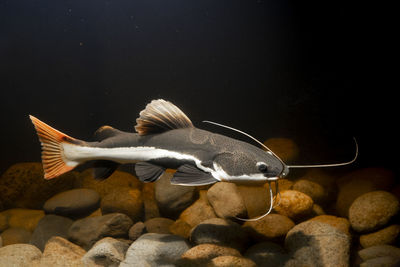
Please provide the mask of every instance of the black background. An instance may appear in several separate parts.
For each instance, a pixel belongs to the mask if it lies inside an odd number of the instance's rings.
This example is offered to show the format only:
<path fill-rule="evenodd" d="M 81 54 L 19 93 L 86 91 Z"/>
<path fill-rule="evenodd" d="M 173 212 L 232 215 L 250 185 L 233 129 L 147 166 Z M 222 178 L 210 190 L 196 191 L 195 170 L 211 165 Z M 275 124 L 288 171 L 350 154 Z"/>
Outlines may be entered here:
<path fill-rule="evenodd" d="M 272 137 L 286 137 L 294 139 L 300 145 L 300 164 L 346 161 L 354 154 L 353 135 L 357 138 L 360 148 L 360 155 L 355 167 L 384 166 L 397 172 L 397 110 L 395 86 L 386 84 L 390 74 L 388 64 L 396 64 L 390 51 L 392 37 L 399 32 L 391 30 L 390 6 L 369 6 L 337 1 L 262 1 L 236 0 L 222 1 L 154 0 L 66 1 L 34 0 L 0 1 L 0 78 L 1 172 L 17 161 L 40 161 L 40 145 L 28 117 L 31 114 L 73 137 L 85 140 L 101 125 L 108 124 L 123 130 L 132 131 L 137 115 L 151 99 L 163 98 L 171 101 L 181 108 L 198 127 L 226 133 L 227 132 L 200 122 L 206 119 L 226 124 L 244 130 L 262 140 Z"/>

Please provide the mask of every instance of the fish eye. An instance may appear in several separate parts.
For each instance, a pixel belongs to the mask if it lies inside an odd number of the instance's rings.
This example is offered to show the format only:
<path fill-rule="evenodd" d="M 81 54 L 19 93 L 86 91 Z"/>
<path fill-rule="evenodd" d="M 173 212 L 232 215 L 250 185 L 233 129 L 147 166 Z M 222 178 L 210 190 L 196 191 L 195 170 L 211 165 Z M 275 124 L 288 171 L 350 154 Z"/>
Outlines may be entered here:
<path fill-rule="evenodd" d="M 267 172 L 268 170 L 268 165 L 266 163 L 262 162 L 258 162 L 257 165 L 259 171 L 262 172 Z"/>

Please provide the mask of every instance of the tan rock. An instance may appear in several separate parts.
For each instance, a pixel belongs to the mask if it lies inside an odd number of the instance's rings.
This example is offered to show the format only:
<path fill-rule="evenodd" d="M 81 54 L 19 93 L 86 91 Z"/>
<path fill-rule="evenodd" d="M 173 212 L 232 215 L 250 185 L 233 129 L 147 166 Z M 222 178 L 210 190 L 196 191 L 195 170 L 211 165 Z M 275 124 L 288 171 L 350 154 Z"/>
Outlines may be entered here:
<path fill-rule="evenodd" d="M 358 251 L 358 255 L 362 258 L 361 259 L 365 261 L 371 259 L 381 257 L 387 257 L 385 256 L 391 257 L 395 257 L 400 258 L 400 248 L 394 246 L 388 245 L 377 245 L 375 246 L 369 247 Z"/>
<path fill-rule="evenodd" d="M 101 201 L 101 208 L 102 214 L 117 213 L 123 213 L 127 215 L 135 222 L 142 220 L 143 214 L 143 205 L 142 194 L 140 190 L 138 189 L 126 187 L 127 188 L 118 187 L 106 194 Z"/>
<path fill-rule="evenodd" d="M 202 244 L 195 246 L 188 250 L 181 256 L 181 260 L 179 261 L 178 266 L 183 266 L 188 267 L 197 266 L 199 267 L 204 266 L 210 262 L 214 258 L 219 256 L 228 255 L 237 256 L 241 256 L 240 252 L 233 248 L 218 245 L 214 244 Z"/>
<path fill-rule="evenodd" d="M 295 226 L 294 222 L 286 216 L 278 214 L 269 214 L 263 218 L 256 221 L 249 221 L 244 223 L 243 227 L 249 234 L 252 238 L 259 242 L 272 240 L 275 241 L 283 240 L 289 230 Z"/>
<path fill-rule="evenodd" d="M 351 237 L 350 230 L 350 223 L 347 218 L 338 217 L 331 215 L 319 215 L 309 220 L 312 221 L 316 221 L 328 224 L 332 226 L 346 234 L 350 237 Z"/>
<path fill-rule="evenodd" d="M 237 188 L 244 202 L 247 212 L 249 218 L 257 217 L 267 212 L 269 208 L 270 204 L 270 198 L 268 189 L 262 186 L 250 186 L 239 185 Z"/>
<path fill-rule="evenodd" d="M 220 256 L 211 260 L 211 263 L 207 266 L 210 267 L 257 267 L 257 265 L 251 260 L 246 258 L 235 256 Z"/>
<path fill-rule="evenodd" d="M 82 248 L 61 237 L 52 237 L 46 244 L 40 263 L 40 266 L 65 267 L 82 267 L 81 258 L 85 255 L 86 251 Z"/>
<path fill-rule="evenodd" d="M 265 145 L 275 153 L 279 157 L 285 162 L 288 163 L 292 162 L 296 160 L 299 154 L 299 149 L 297 145 L 292 139 L 284 138 L 270 138 L 264 142 Z"/>
<path fill-rule="evenodd" d="M 327 194 L 324 189 L 320 184 L 307 180 L 303 179 L 299 179 L 301 180 L 296 181 L 293 186 L 292 189 L 303 193 L 311 197 L 314 202 L 319 203 L 324 202 L 325 199 Z"/>
<path fill-rule="evenodd" d="M 171 234 L 170 233 L 169 227 L 175 222 L 173 220 L 166 218 L 159 217 L 157 218 L 153 218 L 146 221 L 145 222 L 146 229 L 148 233 Z"/>
<path fill-rule="evenodd" d="M 12 266 L 21 267 L 39 267 L 40 260 L 43 253 L 36 247 L 32 245 L 28 244 L 14 244 L 6 246 L 0 248 L 0 267 L 8 267 Z"/>
<path fill-rule="evenodd" d="M 196 226 L 197 225 L 201 222 L 208 219 L 215 218 L 217 217 L 214 211 L 214 210 L 209 203 L 207 199 L 207 192 L 205 191 L 200 191 L 199 194 L 200 195 L 199 199 L 181 213 L 180 218 L 182 220 L 192 227 Z"/>
<path fill-rule="evenodd" d="M 400 231 L 400 225 L 391 225 L 387 227 L 373 233 L 366 234 L 360 236 L 360 243 L 363 248 L 372 247 L 372 246 L 388 244 L 389 245 L 394 243 L 399 235 Z"/>
<path fill-rule="evenodd" d="M 192 228 L 187 222 L 181 219 L 177 219 L 172 225 L 170 225 L 169 229 L 170 233 L 181 236 L 188 239 L 190 236 L 190 232 Z"/>
<path fill-rule="evenodd" d="M 293 190 L 286 190 L 281 193 L 281 197 L 280 204 L 273 209 L 280 214 L 288 217 L 292 219 L 297 220 L 305 217 L 311 213 L 313 206 L 313 202 L 311 198 L 305 194 L 301 192 Z"/>
<path fill-rule="evenodd" d="M 155 198 L 155 192 L 154 183 L 144 183 L 143 186 L 142 193 L 144 208 L 144 219 L 147 220 L 154 218 L 160 217 L 160 214 L 156 199 Z"/>

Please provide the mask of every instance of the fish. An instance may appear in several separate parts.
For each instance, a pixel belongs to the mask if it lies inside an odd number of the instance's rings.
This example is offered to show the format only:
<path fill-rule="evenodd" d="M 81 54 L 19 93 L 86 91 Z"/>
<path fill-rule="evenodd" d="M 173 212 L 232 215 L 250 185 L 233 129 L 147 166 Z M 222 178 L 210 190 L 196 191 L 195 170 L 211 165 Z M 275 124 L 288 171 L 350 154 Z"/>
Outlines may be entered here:
<path fill-rule="evenodd" d="M 267 147 L 248 134 L 236 129 L 221 124 L 205 121 L 220 126 L 241 132 L 261 144 L 266 150 L 246 142 L 195 127 L 187 115 L 171 102 L 161 99 L 150 101 L 136 120 L 135 132 L 125 132 L 106 125 L 99 128 L 94 134 L 94 141 L 83 141 L 67 135 L 55 129 L 31 115 L 29 116 L 35 128 L 42 147 L 42 162 L 45 179 L 52 179 L 72 170 L 81 165 L 88 164 L 93 170 L 94 179 L 102 180 L 108 178 L 120 165 L 129 164 L 134 164 L 134 173 L 141 182 L 156 182 L 168 168 L 176 170 L 171 179 L 171 185 L 196 186 L 209 185 L 218 182 L 228 182 L 242 184 L 262 184 L 269 183 L 269 188 L 271 199 L 269 213 L 273 207 L 273 195 L 270 183 L 288 175 L 290 166 L 286 165 L 282 160 Z"/>

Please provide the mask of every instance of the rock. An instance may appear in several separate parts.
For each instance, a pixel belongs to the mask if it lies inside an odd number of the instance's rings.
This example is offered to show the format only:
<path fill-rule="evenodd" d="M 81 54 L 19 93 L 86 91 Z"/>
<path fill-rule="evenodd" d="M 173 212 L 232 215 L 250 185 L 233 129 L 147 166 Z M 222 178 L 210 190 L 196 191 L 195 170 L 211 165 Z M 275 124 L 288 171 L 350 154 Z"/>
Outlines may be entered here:
<path fill-rule="evenodd" d="M 65 267 L 63 266 L 72 267 L 81 267 L 82 265 L 81 258 L 85 255 L 86 251 L 82 248 L 76 245 L 61 237 L 55 236 L 48 240 L 45 247 L 40 263 L 40 266 Z"/>
<path fill-rule="evenodd" d="M 270 206 L 270 198 L 268 189 L 261 186 L 250 186 L 238 185 L 237 188 L 246 208 L 248 217 L 251 218 L 257 217 L 266 213 Z"/>
<path fill-rule="evenodd" d="M 119 213 L 113 213 L 97 217 L 90 217 L 78 220 L 73 223 L 69 229 L 68 234 L 70 240 L 75 243 L 81 246 L 87 250 L 91 248 L 95 242 L 106 236 L 111 237 L 128 237 L 128 232 L 133 223 L 131 219 L 127 215 Z"/>
<path fill-rule="evenodd" d="M 105 237 L 95 243 L 91 249 L 83 256 L 82 260 L 83 266 L 98 267 L 96 266 L 118 267 L 120 263 L 124 260 L 126 252 L 129 246 L 127 243 L 119 241 L 113 238 L 109 237 Z"/>
<path fill-rule="evenodd" d="M 94 190 L 99 193 L 101 198 L 103 198 L 108 194 L 118 188 L 140 189 L 142 188 L 142 184 L 136 177 L 129 173 L 120 170 L 116 170 L 112 175 L 105 180 L 100 181 L 93 178 L 92 171 L 93 170 L 89 169 L 83 172 L 82 172 L 80 176 L 75 185 L 76 188 L 89 188 Z"/>
<path fill-rule="evenodd" d="M 247 247 L 249 240 L 247 233 L 243 230 L 239 224 L 224 219 L 218 218 L 213 218 L 202 222 L 192 229 L 190 239 L 194 244 L 203 244 L 205 243 L 214 244 L 231 247 L 236 249 L 242 251 Z"/>
<path fill-rule="evenodd" d="M 359 251 L 358 250 L 358 254 L 362 260 L 366 261 L 367 260 L 380 257 L 391 257 L 400 258 L 400 248 L 395 247 L 390 245 L 376 245 L 378 246 L 374 246 L 363 249 Z"/>
<path fill-rule="evenodd" d="M 30 243 L 38 248 L 43 251 L 47 242 L 51 237 L 56 236 L 67 238 L 69 229 L 73 222 L 74 221 L 70 219 L 65 217 L 49 214 L 51 215 L 47 215 L 40 220 L 31 237 Z"/>
<path fill-rule="evenodd" d="M 56 195 L 52 197 L 46 201 L 43 207 L 44 211 L 48 214 L 54 214 L 67 217 L 75 218 L 84 217 L 90 214 L 96 210 L 100 205 L 100 198 L 99 194 L 95 191 L 91 189 L 86 189 L 74 189 L 63 192 Z"/>
<path fill-rule="evenodd" d="M 30 232 L 23 228 L 8 228 L 8 229 L 1 233 L 1 235 L 2 241 L 4 246 L 12 244 L 25 243 L 29 243 L 31 236 L 31 232 Z"/>
<path fill-rule="evenodd" d="M 364 262 L 360 264 L 360 267 L 378 267 L 376 266 L 383 267 L 393 267 L 400 266 L 400 258 L 396 257 L 392 257 L 387 256 L 383 257 L 380 257 L 371 259 Z"/>
<path fill-rule="evenodd" d="M 120 267 L 124 267 L 163 266 L 175 266 L 175 263 L 180 259 L 181 255 L 187 251 L 190 247 L 184 238 L 175 235 L 151 233 L 148 233 L 143 235 L 138 239 L 129 247 L 124 260 L 120 265 Z"/>
<path fill-rule="evenodd" d="M 101 203 L 101 208 L 102 214 L 115 213 L 122 213 L 127 215 L 135 222 L 142 220 L 143 216 L 143 204 L 142 195 L 140 190 L 135 188 L 134 189 L 128 188 L 117 187 L 102 198 Z"/>
<path fill-rule="evenodd" d="M 0 236 L 0 249 L 3 245 L 3 241 L 1 235 Z"/>
<path fill-rule="evenodd" d="M 38 267 L 42 254 L 42 252 L 36 247 L 32 245 L 28 244 L 14 244 L 6 246 L 0 248 L 0 267 L 7 267 L 11 266 L 22 267 Z"/>
<path fill-rule="evenodd" d="M 275 243 L 269 242 L 261 242 L 251 247 L 245 252 L 244 256 L 250 259 L 255 262 L 258 266 L 262 266 L 279 267 L 284 266 L 285 262 L 288 262 L 289 256 L 283 248 L 279 245 Z"/>
<path fill-rule="evenodd" d="M 338 217 L 331 215 L 319 215 L 309 220 L 312 221 L 316 221 L 328 224 L 334 227 L 344 233 L 350 237 L 351 237 L 350 230 L 350 224 L 348 220 L 346 218 Z"/>
<path fill-rule="evenodd" d="M 316 217 L 314 216 L 326 215 L 325 211 L 323 209 L 320 205 L 314 203 L 313 206 L 311 214 L 310 213 L 311 218 Z"/>
<path fill-rule="evenodd" d="M 278 214 L 269 214 L 263 218 L 256 221 L 249 221 L 244 223 L 243 227 L 249 234 L 253 239 L 260 242 L 263 241 L 273 240 L 276 241 L 283 240 L 289 230 L 295 226 L 294 222 L 286 216 Z"/>
<path fill-rule="evenodd" d="M 19 228 L 23 228 L 28 231 L 33 232 L 40 219 L 46 216 L 42 210 L 22 209 L 10 209 L 0 213 L 0 220 L 2 223 L 2 227 L 1 231 L 3 231 L 10 227 Z"/>
<path fill-rule="evenodd" d="M 400 207 L 398 199 L 392 194 L 388 192 L 384 191 L 374 191 L 362 195 L 355 200 L 351 206 L 349 210 L 349 217 L 350 223 L 353 229 L 358 232 L 362 232 L 375 230 L 380 228 L 387 224 L 390 219 L 398 212 Z"/>
<path fill-rule="evenodd" d="M 169 227 L 175 222 L 172 220 L 167 218 L 163 218 L 161 217 L 159 218 L 155 218 L 147 220 L 144 224 L 145 224 L 147 232 L 150 233 L 169 234 L 170 234 L 170 232 Z"/>
<path fill-rule="evenodd" d="M 208 190 L 207 195 L 208 200 L 218 217 L 224 218 L 245 217 L 247 214 L 246 207 L 237 187 L 235 184 L 226 182 L 219 182 L 215 184 Z"/>
<path fill-rule="evenodd" d="M 293 186 L 292 189 L 303 193 L 309 196 L 314 202 L 318 203 L 322 203 L 327 198 L 327 194 L 322 186 L 317 183 L 307 180 L 299 179 L 301 180 L 296 181 Z"/>
<path fill-rule="evenodd" d="M 257 266 L 252 260 L 241 257 L 235 256 L 220 256 L 211 260 L 211 263 L 207 266 L 214 267 L 257 267 Z"/>
<path fill-rule="evenodd" d="M 388 244 L 389 245 L 395 243 L 399 235 L 400 231 L 400 225 L 391 225 L 376 232 L 368 234 L 362 235 L 360 237 L 360 243 L 363 248 L 371 247 L 372 246 Z"/>
<path fill-rule="evenodd" d="M 380 168 L 367 168 L 352 172 L 339 179 L 337 183 L 339 188 L 339 192 L 337 197 L 336 206 L 337 213 L 342 217 L 348 217 L 348 211 L 351 205 L 356 198 L 366 193 L 378 190 L 389 190 L 391 186 L 394 182 L 394 174 L 390 171 Z"/>
<path fill-rule="evenodd" d="M 129 230 L 129 234 L 128 232 L 129 238 L 129 239 L 133 241 L 137 240 L 140 236 L 146 233 L 147 233 L 146 227 L 144 223 L 142 222 L 136 222 Z"/>
<path fill-rule="evenodd" d="M 154 183 L 144 183 L 143 185 L 142 194 L 144 209 L 144 219 L 147 220 L 154 218 L 160 217 L 160 214 L 156 199 L 155 198 L 155 187 Z"/>
<path fill-rule="evenodd" d="M 284 138 L 270 138 L 263 143 L 276 154 L 280 158 L 286 163 L 288 163 L 292 162 L 297 159 L 297 158 L 299 154 L 299 149 L 297 145 L 292 139 Z"/>
<path fill-rule="evenodd" d="M 307 221 L 297 225 L 290 230 L 287 235 L 285 241 L 285 248 L 289 251 L 291 256 L 296 262 L 297 266 L 349 266 L 350 240 L 349 236 L 334 227 L 322 222 L 314 221 Z"/>
<path fill-rule="evenodd" d="M 313 202 L 311 198 L 305 194 L 301 192 L 293 190 L 286 190 L 281 193 L 281 197 L 280 204 L 273 209 L 280 214 L 288 217 L 294 220 L 299 220 L 305 217 L 311 213 L 313 206 Z"/>
<path fill-rule="evenodd" d="M 8 168 L 1 177 L 0 182 L 0 210 L 15 208 L 41 209 L 45 201 L 55 194 L 72 188 L 76 177 L 76 172 L 69 172 L 60 176 L 56 179 L 48 180 L 44 179 L 43 171 L 41 163 L 17 163 Z"/>
<path fill-rule="evenodd" d="M 170 183 L 172 177 L 172 173 L 166 171 L 161 177 L 155 184 L 155 196 L 161 215 L 168 218 L 176 219 L 182 211 L 188 207 L 194 202 L 196 195 L 196 189 L 190 186 L 186 186 L 174 185 Z"/>
<path fill-rule="evenodd" d="M 190 235 L 190 232 L 192 228 L 188 223 L 180 219 L 179 219 L 175 221 L 169 228 L 170 233 L 173 234 L 181 236 L 188 239 Z"/>
<path fill-rule="evenodd" d="M 183 253 L 177 265 L 184 267 L 192 267 L 199 266 L 197 267 L 205 266 L 210 263 L 211 260 L 216 257 L 221 256 L 227 255 L 236 256 L 240 257 L 241 255 L 239 251 L 235 249 L 229 247 L 221 246 L 213 244 L 202 244 L 195 246 Z"/>

